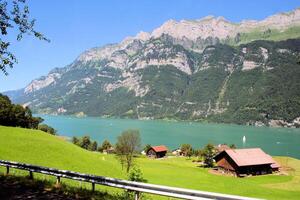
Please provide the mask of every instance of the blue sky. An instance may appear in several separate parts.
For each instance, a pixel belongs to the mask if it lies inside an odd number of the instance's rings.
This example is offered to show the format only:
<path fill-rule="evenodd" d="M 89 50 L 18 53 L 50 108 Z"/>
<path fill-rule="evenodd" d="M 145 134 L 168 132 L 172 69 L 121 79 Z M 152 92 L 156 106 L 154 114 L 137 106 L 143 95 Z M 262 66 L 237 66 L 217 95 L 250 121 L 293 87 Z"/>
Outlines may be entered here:
<path fill-rule="evenodd" d="M 251 0 L 246 1 L 238 0 L 131 0 L 104 0 L 98 1 L 94 0 L 75 0 L 71 1 L 65 0 L 28 0 L 28 2 L 32 16 L 37 19 L 36 29 L 44 33 L 51 41 L 50 43 L 40 41 L 31 37 L 26 37 L 20 42 L 14 42 L 13 33 L 8 37 L 12 42 L 11 50 L 15 53 L 19 61 L 14 68 L 8 70 L 9 76 L 0 75 L 0 91 L 3 91 L 22 88 L 32 80 L 46 74 L 55 67 L 63 67 L 71 62 L 82 52 L 90 48 L 106 44 L 119 42 L 127 36 L 131 36 L 135 35 L 140 31 L 150 31 L 159 26 L 167 20 L 172 19 L 178 20 L 185 19 L 198 19 L 208 15 L 223 16 L 227 19 L 234 22 L 238 22 L 244 19 L 252 19 L 261 20 L 268 16 L 279 12 L 290 11 L 300 6 L 300 0 Z"/>

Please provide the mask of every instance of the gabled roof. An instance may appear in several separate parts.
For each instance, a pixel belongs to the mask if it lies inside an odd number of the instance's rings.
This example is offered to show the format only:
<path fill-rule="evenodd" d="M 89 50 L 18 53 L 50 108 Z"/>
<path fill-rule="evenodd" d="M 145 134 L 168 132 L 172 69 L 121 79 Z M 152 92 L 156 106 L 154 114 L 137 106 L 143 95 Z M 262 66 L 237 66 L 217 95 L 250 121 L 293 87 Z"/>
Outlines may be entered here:
<path fill-rule="evenodd" d="M 152 149 L 156 152 L 161 152 L 168 151 L 167 147 L 163 145 L 159 145 L 161 146 L 152 146 Z"/>
<path fill-rule="evenodd" d="M 276 168 L 280 168 L 280 166 L 275 160 L 275 163 L 271 164 L 271 168 L 276 169 Z"/>
<path fill-rule="evenodd" d="M 224 153 L 228 154 L 231 158 L 239 167 L 244 166 L 258 165 L 269 164 L 277 164 L 270 155 L 267 154 L 259 148 L 252 148 L 250 149 L 231 149 L 223 151 L 222 153 Z M 222 154 L 221 153 L 216 156 L 217 157 Z"/>

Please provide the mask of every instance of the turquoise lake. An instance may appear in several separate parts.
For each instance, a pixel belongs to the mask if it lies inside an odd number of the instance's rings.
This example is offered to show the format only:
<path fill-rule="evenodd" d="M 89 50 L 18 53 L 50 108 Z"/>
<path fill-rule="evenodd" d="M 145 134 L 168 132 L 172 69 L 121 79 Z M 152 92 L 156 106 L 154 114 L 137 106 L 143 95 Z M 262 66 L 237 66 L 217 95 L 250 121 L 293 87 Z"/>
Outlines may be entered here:
<path fill-rule="evenodd" d="M 224 124 L 203 123 L 193 122 L 174 122 L 155 120 L 143 121 L 145 120 L 121 119 L 112 119 L 92 117 L 80 118 L 69 116 L 38 115 L 45 119 L 45 123 L 53 127 L 57 130 L 59 135 L 70 137 L 88 135 L 100 144 L 105 138 L 114 143 L 117 137 L 123 130 L 130 129 L 139 129 L 143 144 L 159 145 L 164 144 L 171 150 L 180 146 L 180 144 L 187 143 L 191 144 L 194 148 L 200 148 L 208 143 L 219 144 L 223 143 L 234 144 L 239 148 L 260 147 L 266 152 L 272 155 L 291 156 L 300 159 L 300 129 L 284 128 L 276 128 L 260 127 L 244 126 Z M 241 141 L 244 135 L 246 138 L 246 142 Z"/>

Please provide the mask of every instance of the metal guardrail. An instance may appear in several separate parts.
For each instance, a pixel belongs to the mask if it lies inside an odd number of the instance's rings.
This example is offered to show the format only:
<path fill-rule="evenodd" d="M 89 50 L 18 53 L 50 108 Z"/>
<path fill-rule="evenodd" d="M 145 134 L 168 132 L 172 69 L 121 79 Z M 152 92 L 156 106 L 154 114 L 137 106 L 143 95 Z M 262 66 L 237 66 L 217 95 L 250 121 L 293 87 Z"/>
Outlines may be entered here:
<path fill-rule="evenodd" d="M 58 177 L 57 178 L 57 183 L 60 183 L 60 178 L 65 178 L 80 181 L 92 183 L 92 190 L 95 191 L 95 184 L 107 186 L 124 189 L 135 192 L 135 200 L 140 200 L 140 193 L 147 193 L 164 196 L 179 198 L 183 199 L 198 200 L 207 200 L 211 199 L 224 200 L 256 200 L 258 199 L 239 196 L 216 193 L 187 189 L 151 184 L 137 182 L 100 176 L 86 174 L 70 171 L 44 167 L 22 163 L 15 162 L 3 160 L 0 160 L 0 166 L 6 167 L 6 174 L 9 174 L 9 169 L 12 168 L 29 171 L 29 177 L 33 180 L 33 173 L 39 173 Z"/>

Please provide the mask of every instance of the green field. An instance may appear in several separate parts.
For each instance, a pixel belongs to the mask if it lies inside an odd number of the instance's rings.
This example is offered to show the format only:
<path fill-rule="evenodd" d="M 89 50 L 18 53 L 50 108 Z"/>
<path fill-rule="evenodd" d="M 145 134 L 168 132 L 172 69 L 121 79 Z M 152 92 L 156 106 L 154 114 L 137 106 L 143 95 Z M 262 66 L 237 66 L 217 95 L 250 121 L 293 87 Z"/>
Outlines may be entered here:
<path fill-rule="evenodd" d="M 269 199 L 299 199 L 300 195 L 300 160 L 289 158 L 276 158 L 282 165 L 290 167 L 288 171 L 289 175 L 268 175 L 245 178 L 236 178 L 210 174 L 207 169 L 201 168 L 191 161 L 185 158 L 169 158 L 161 160 L 153 160 L 142 157 L 137 159 L 137 164 L 142 170 L 145 178 L 150 183 L 210 191 L 231 194 Z M 122 170 L 120 165 L 113 155 L 105 155 L 100 153 L 90 152 L 80 148 L 58 137 L 47 134 L 40 131 L 27 129 L 6 127 L 0 126 L 0 159 L 22 162 L 61 169 L 71 170 L 80 172 L 119 178 L 126 178 L 126 173 Z M 72 185 L 76 184 L 78 187 L 78 182 L 67 181 L 66 183 Z M 102 187 L 101 188 L 112 192 L 117 190 Z M 20 172 L 15 171 L 12 173 L 21 174 L 25 174 Z M 4 168 L 0 168 L 0 172 L 4 172 Z M 42 174 L 39 178 L 46 178 Z M 151 199 L 158 199 L 157 195 Z"/>

